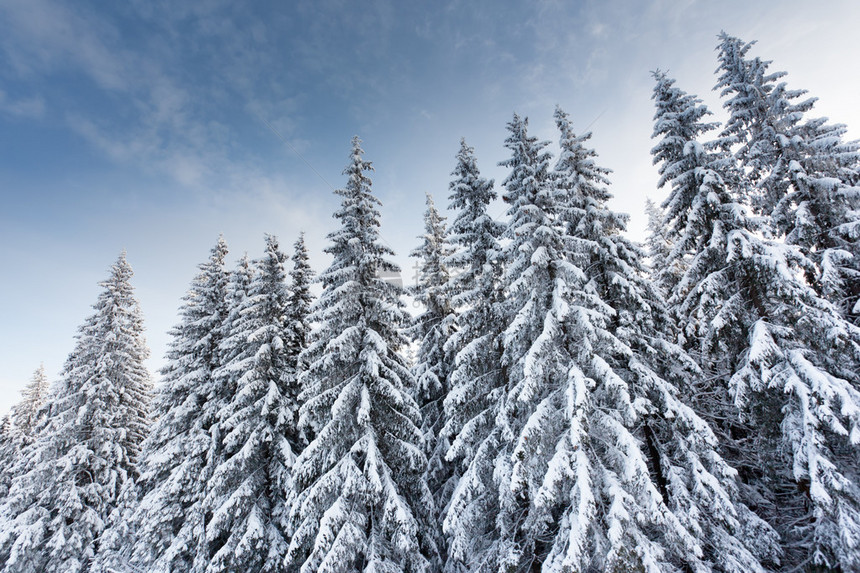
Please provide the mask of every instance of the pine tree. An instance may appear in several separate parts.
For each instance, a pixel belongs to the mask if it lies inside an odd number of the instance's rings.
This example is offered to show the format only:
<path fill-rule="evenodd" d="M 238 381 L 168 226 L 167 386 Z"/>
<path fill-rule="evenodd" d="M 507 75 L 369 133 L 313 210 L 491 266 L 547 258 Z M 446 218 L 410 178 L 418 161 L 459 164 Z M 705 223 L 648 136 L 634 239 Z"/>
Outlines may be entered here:
<path fill-rule="evenodd" d="M 800 277 L 813 265 L 798 248 L 763 238 L 762 219 L 750 216 L 745 174 L 730 155 L 713 147 L 707 148 L 688 142 L 697 166 L 695 170 L 696 194 L 668 200 L 678 205 L 673 223 L 684 228 L 680 241 L 695 255 L 671 298 L 678 309 L 687 346 L 697 354 L 708 384 L 697 388 L 695 392 L 712 396 L 708 414 L 723 421 L 724 450 L 747 484 L 746 498 L 781 533 L 784 552 L 782 563 L 787 571 L 813 566 L 849 571 L 860 567 L 860 490 L 857 473 L 860 466 L 860 396 L 858 374 L 860 332 Z M 664 138 L 682 141 L 683 132 L 667 128 Z M 686 126 L 683 133 L 700 132 L 700 127 Z"/>
<path fill-rule="evenodd" d="M 380 278 L 380 273 L 400 270 L 385 258 L 393 252 L 379 241 L 379 201 L 371 193 L 370 162 L 364 160 L 359 138 L 355 136 L 346 174 L 348 178 L 346 188 L 337 191 L 343 202 L 335 215 L 342 227 L 329 235 L 332 264 L 320 277 L 324 290 L 314 308 L 313 319 L 321 325 L 306 353 L 308 368 L 301 376 L 302 387 L 300 425 L 314 437 L 296 461 L 292 476 L 298 493 L 292 506 L 293 536 L 286 561 L 289 570 L 307 573 L 339 571 L 427 571 L 432 552 L 421 512 L 424 505 L 432 507 L 432 499 L 421 477 L 426 465 L 420 429 L 420 412 L 409 391 L 414 385 L 412 375 L 398 351 L 406 342 L 399 328 L 407 321 L 400 299 L 400 288 Z"/>
<path fill-rule="evenodd" d="M 162 371 L 162 380 L 154 400 L 155 422 L 145 442 L 141 470 L 139 502 L 127 519 L 133 530 L 134 544 L 124 557 L 131 565 L 154 571 L 179 571 L 202 572 L 208 562 L 208 549 L 205 537 L 206 514 L 203 504 L 208 480 L 218 459 L 221 441 L 216 415 L 230 396 L 216 390 L 212 373 L 221 363 L 220 348 L 222 325 L 227 316 L 226 291 L 229 275 L 224 266 L 228 245 L 220 237 L 207 261 L 201 264 L 180 309 L 180 323 L 171 331 L 172 339 L 167 355 L 169 361 Z"/>
<path fill-rule="evenodd" d="M 445 544 L 441 529 L 441 514 L 450 497 L 454 485 L 451 465 L 445 458 L 450 443 L 441 432 L 445 423 L 444 400 L 450 390 L 450 373 L 453 357 L 445 351 L 445 343 L 450 335 L 455 317 L 450 298 L 449 282 L 451 278 L 446 261 L 454 251 L 448 242 L 445 221 L 436 208 L 432 197 L 428 194 L 426 199 L 427 209 L 424 216 L 425 232 L 419 237 L 423 243 L 410 254 L 419 260 L 416 264 L 416 283 L 412 290 L 416 301 L 423 306 L 424 311 L 414 319 L 410 332 L 414 341 L 418 344 L 417 355 L 413 371 L 417 385 L 415 397 L 421 411 L 422 424 L 421 429 L 424 439 L 428 465 L 425 478 L 437 504 L 431 520 L 435 542 L 441 554 L 445 553 Z"/>
<path fill-rule="evenodd" d="M 230 333 L 225 336 L 224 345 L 240 351 L 221 368 L 236 375 L 236 391 L 218 414 L 218 424 L 223 446 L 221 460 L 209 481 L 205 505 L 211 516 L 206 526 L 206 537 L 211 557 L 206 572 L 273 572 L 282 570 L 288 544 L 285 535 L 287 513 L 286 502 L 291 490 L 290 471 L 300 446 L 292 413 L 298 394 L 294 371 L 295 365 L 290 363 L 286 342 L 291 338 L 287 320 L 289 295 L 284 267 L 286 256 L 280 251 L 276 237 L 268 235 L 266 239 L 266 253 L 256 264 L 258 269 Z"/>
<path fill-rule="evenodd" d="M 86 571 L 97 549 L 99 537 L 125 483 L 135 479 L 137 456 L 147 422 L 150 380 L 143 362 L 149 355 L 144 340 L 141 314 L 130 283 L 132 272 L 123 252 L 111 269 L 111 277 L 99 284 L 103 289 L 94 307 L 95 312 L 80 328 L 75 348 L 66 362 L 62 378 L 48 397 L 48 421 L 29 453 L 31 470 L 15 480 L 2 513 L 11 519 L 11 527 L 0 533 L 0 562 L 6 563 L 3 571 Z"/>
<path fill-rule="evenodd" d="M 498 400 L 504 385 L 504 377 L 499 369 L 500 351 L 498 338 L 502 328 L 499 253 L 499 239 L 503 226 L 488 215 L 488 204 L 497 197 L 492 180 L 481 177 L 473 150 L 462 139 L 450 185 L 450 208 L 458 212 L 451 225 L 449 239 L 456 251 L 446 260 L 451 276 L 448 287 L 450 300 L 458 315 L 443 350 L 455 359 L 450 375 L 450 390 L 444 401 L 446 421 L 438 440 L 451 442 L 446 459 L 455 464 L 451 481 L 457 484 L 444 511 L 443 529 L 449 544 L 445 570 L 453 572 L 474 569 L 491 551 L 491 536 L 495 526 L 495 507 L 492 451 L 497 439 L 493 432 Z"/>
<path fill-rule="evenodd" d="M 846 126 L 830 124 L 825 118 L 808 119 L 804 116 L 813 109 L 815 97 L 799 101 L 806 90 L 788 90 L 784 81 L 785 72 L 767 73 L 771 62 L 747 57 L 752 44 L 721 32 L 719 46 L 720 76 L 716 87 L 726 99 L 724 106 L 731 114 L 722 135 L 726 145 L 736 148 L 736 156 L 746 168 L 756 191 L 754 205 L 760 213 L 771 216 L 771 232 L 784 237 L 788 243 L 799 246 L 804 255 L 815 264 L 814 271 L 807 271 L 807 277 L 819 293 L 840 307 L 844 314 L 856 319 L 860 316 L 853 308 L 860 296 L 860 218 L 860 189 L 856 188 L 860 164 L 857 142 L 843 142 Z"/>

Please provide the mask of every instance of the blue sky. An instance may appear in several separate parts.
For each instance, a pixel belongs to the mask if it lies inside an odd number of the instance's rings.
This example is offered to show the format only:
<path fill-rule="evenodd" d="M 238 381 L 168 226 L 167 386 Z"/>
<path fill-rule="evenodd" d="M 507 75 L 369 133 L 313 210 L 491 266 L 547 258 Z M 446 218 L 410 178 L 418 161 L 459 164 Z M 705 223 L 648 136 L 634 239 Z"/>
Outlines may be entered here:
<path fill-rule="evenodd" d="M 556 103 L 570 113 L 578 130 L 591 129 L 602 164 L 613 169 L 614 208 L 631 214 L 630 236 L 642 237 L 644 197 L 662 198 L 651 163 L 651 69 L 668 69 L 680 87 L 703 97 L 720 119 L 719 99 L 713 94 L 716 34 L 721 30 L 758 43 L 754 51 L 789 73 L 788 84 L 820 98 L 816 112 L 849 125 L 851 137 L 860 137 L 860 65 L 854 40 L 860 9 L 856 2 L 655 1 L 557 2 L 458 1 L 425 3 L 388 1 L 224 2 L 5 0 L 0 4 L 0 335 L 0 413 L 8 409 L 41 361 L 55 380 L 111 264 L 124 247 L 136 272 L 135 283 L 147 324 L 153 369 L 160 367 L 182 293 L 221 232 L 235 255 L 259 256 L 265 231 L 278 235 L 288 252 L 298 232 L 305 231 L 317 270 L 328 264 L 322 252 L 337 202 L 330 186 L 341 187 L 350 138 L 358 133 L 375 168 L 374 189 L 384 203 L 382 235 L 394 248 L 409 283 L 409 252 L 417 243 L 425 191 L 447 204 L 447 185 L 461 135 L 475 148 L 482 171 L 501 182 L 505 125 L 514 111 L 530 117 L 532 133 L 555 141 L 551 118 Z"/>

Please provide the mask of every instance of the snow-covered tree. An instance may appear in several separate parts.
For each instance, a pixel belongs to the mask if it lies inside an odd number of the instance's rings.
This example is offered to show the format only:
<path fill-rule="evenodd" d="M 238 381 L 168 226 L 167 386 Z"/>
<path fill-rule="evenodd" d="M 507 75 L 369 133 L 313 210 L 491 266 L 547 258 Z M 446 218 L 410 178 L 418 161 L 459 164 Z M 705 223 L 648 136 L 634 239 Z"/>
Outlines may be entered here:
<path fill-rule="evenodd" d="M 665 296 L 672 291 L 683 273 L 683 260 L 675 259 L 672 267 L 666 264 L 673 249 L 673 245 L 663 225 L 665 217 L 662 209 L 649 198 L 646 198 L 645 207 L 647 218 L 647 234 L 644 246 L 648 259 L 649 275 L 654 282 L 661 290 L 661 294 Z"/>
<path fill-rule="evenodd" d="M 290 277 L 289 298 L 287 306 L 287 334 L 288 338 L 286 342 L 288 361 L 295 377 L 305 367 L 301 362 L 302 354 L 308 346 L 311 329 L 309 318 L 314 297 L 311 291 L 311 285 L 314 280 L 314 273 L 308 261 L 309 258 L 304 238 L 304 233 L 301 233 L 295 243 L 292 258 L 292 268 L 289 273 Z M 297 420 L 297 402 L 294 406 L 294 419 Z"/>
<path fill-rule="evenodd" d="M 30 471 L 15 479 L 6 502 L 0 512 L 8 521 L 0 534 L 0 562 L 4 563 L 3 572 L 59 571 L 70 572 L 86 571 L 97 549 L 98 539 L 126 481 L 135 479 L 137 455 L 146 427 L 151 386 L 149 375 L 143 363 L 149 354 L 143 336 L 142 317 L 130 283 L 132 271 L 123 252 L 111 269 L 110 277 L 99 284 L 103 288 L 94 307 L 95 311 L 80 328 L 75 348 L 66 362 L 62 377 L 47 398 L 48 418 L 29 453 Z"/>
<path fill-rule="evenodd" d="M 723 105 L 731 114 L 721 134 L 721 145 L 726 149 L 731 149 L 747 168 L 750 180 L 759 186 L 754 190 L 761 192 L 750 201 L 760 212 L 770 213 L 786 192 L 787 181 L 784 175 L 788 165 L 783 159 L 782 149 L 793 144 L 791 140 L 805 113 L 813 107 L 814 98 L 802 99 L 806 92 L 802 90 L 789 90 L 784 82 L 779 81 L 785 76 L 785 72 L 767 73 L 771 62 L 755 58 L 746 58 L 753 43 L 746 43 L 723 32 L 719 36 L 718 54 L 720 75 L 715 87 L 726 100 Z"/>
<path fill-rule="evenodd" d="M 207 261 L 201 264 L 180 309 L 180 322 L 171 332 L 172 338 L 167 355 L 168 363 L 162 371 L 162 382 L 157 388 L 154 403 L 155 422 L 145 442 L 139 484 L 139 502 L 125 521 L 131 523 L 133 546 L 121 556 L 130 564 L 154 572 L 181 571 L 202 572 L 208 562 L 208 549 L 205 536 L 206 515 L 203 503 L 206 493 L 206 485 L 217 461 L 221 441 L 216 416 L 230 396 L 216 391 L 212 373 L 221 363 L 222 324 L 227 316 L 227 287 L 229 274 L 224 265 L 227 249 L 226 242 L 220 237 Z"/>
<path fill-rule="evenodd" d="M 28 438 L 32 439 L 40 426 L 40 418 L 39 414 L 48 392 L 48 383 L 43 364 L 35 371 L 31 380 L 21 392 L 23 398 L 12 409 L 12 421 L 16 430 L 22 433 Z"/>
<path fill-rule="evenodd" d="M 697 192 L 696 175 L 698 151 L 702 135 L 716 128 L 717 124 L 703 121 L 710 113 L 699 99 L 686 93 L 674 86 L 675 80 L 658 70 L 653 75 L 657 83 L 652 96 L 656 109 L 652 138 L 660 138 L 651 152 L 659 173 L 658 188 L 663 188 L 669 183 L 671 192 L 661 206 L 659 218 L 655 212 L 653 223 L 649 221 L 651 228 L 651 256 L 658 259 L 652 260 L 653 278 L 667 293 L 671 293 L 691 255 L 687 244 L 680 240 L 684 230 L 684 220 L 678 214 Z"/>
<path fill-rule="evenodd" d="M 411 374 L 398 350 L 407 342 L 400 330 L 407 318 L 399 297 L 401 288 L 380 278 L 380 273 L 399 270 L 387 258 L 393 252 L 379 240 L 379 200 L 371 194 L 370 163 L 364 159 L 359 137 L 353 139 L 350 161 L 344 172 L 348 178 L 346 187 L 336 192 L 343 200 L 335 215 L 342 227 L 328 235 L 331 244 L 325 250 L 334 257 L 330 267 L 320 275 L 324 290 L 314 307 L 313 320 L 320 325 L 306 353 L 308 368 L 302 375 L 302 402 L 300 424 L 314 438 L 295 462 L 293 480 L 298 493 L 291 508 L 292 538 L 286 562 L 289 570 L 310 573 L 361 571 L 368 572 L 428 572 L 434 551 L 422 515 L 433 501 L 422 478 L 426 464 L 420 429 L 420 412 L 409 391 L 415 386 Z"/>
<path fill-rule="evenodd" d="M 14 405 L 10 414 L 3 417 L 2 436 L 0 436 L 0 501 L 6 496 L 13 477 L 30 471 L 26 463 L 28 458 L 24 453 L 34 441 L 38 432 L 43 426 L 45 422 L 45 411 L 43 407 L 49 388 L 47 377 L 44 370 L 44 366 L 40 365 L 29 382 L 21 391 L 22 399 Z"/>
<path fill-rule="evenodd" d="M 445 571 L 467 571 L 488 552 L 497 512 L 493 494 L 493 449 L 496 438 L 493 433 L 497 404 L 504 386 L 504 377 L 499 365 L 501 350 L 498 340 L 503 324 L 500 308 L 502 297 L 499 287 L 500 268 L 499 241 L 503 226 L 488 214 L 488 206 L 496 197 L 493 181 L 481 177 L 473 149 L 462 139 L 450 185 L 450 208 L 457 212 L 449 231 L 449 240 L 456 250 L 446 261 L 451 276 L 448 289 L 450 303 L 459 313 L 444 348 L 447 355 L 456 357 L 449 378 L 450 389 L 444 403 L 446 421 L 438 440 L 451 442 L 446 459 L 455 464 L 452 478 L 457 484 L 444 511 L 443 529 L 449 544 Z"/>
<path fill-rule="evenodd" d="M 298 395 L 296 379 L 285 342 L 291 338 L 288 326 L 289 297 L 284 266 L 286 259 L 274 236 L 267 235 L 265 256 L 256 262 L 257 270 L 237 317 L 222 345 L 237 349 L 238 353 L 221 367 L 236 378 L 235 392 L 217 415 L 223 448 L 220 461 L 209 481 L 205 503 L 209 519 L 206 525 L 206 539 L 211 558 L 205 571 L 213 573 L 238 571 L 257 572 L 274 572 L 282 570 L 288 543 L 286 536 L 287 502 L 291 489 L 290 473 L 299 444 L 294 415 Z"/>
<path fill-rule="evenodd" d="M 802 277 L 813 265 L 798 248 L 764 238 L 767 219 L 753 217 L 749 208 L 746 176 L 731 155 L 714 147 L 706 148 L 691 141 L 684 144 L 695 163 L 695 194 L 667 200 L 677 205 L 670 223 L 683 230 L 680 241 L 694 256 L 670 299 L 677 306 L 687 347 L 698 356 L 707 382 L 695 389 L 696 394 L 711 396 L 706 412 L 722 426 L 726 456 L 739 468 L 746 484 L 745 497 L 782 535 L 783 565 L 787 571 L 814 566 L 847 571 L 860 568 L 860 483 L 857 476 L 860 465 L 860 363 L 860 330 L 844 320 L 837 308 L 819 296 Z M 678 140 L 701 128 L 686 126 L 682 132 L 669 129 L 661 132 L 666 139 Z"/>
<path fill-rule="evenodd" d="M 860 188 L 855 187 L 860 179 L 860 156 L 857 142 L 844 142 L 845 126 L 828 122 L 826 118 L 806 119 L 805 114 L 812 110 L 816 98 L 801 99 L 806 90 L 789 90 L 783 80 L 785 72 L 768 73 L 770 62 L 747 57 L 752 44 L 721 32 L 719 46 L 720 76 L 716 87 L 726 99 L 724 106 L 731 114 L 722 135 L 726 146 L 732 149 L 744 166 L 754 186 L 754 205 L 760 213 L 771 216 L 770 231 L 796 246 L 815 264 L 814 272 L 807 272 L 807 277 L 819 293 L 841 308 L 845 315 L 860 316 L 853 308 L 860 295 Z"/>
<path fill-rule="evenodd" d="M 445 554 L 445 543 L 441 528 L 441 511 L 447 503 L 454 485 L 452 477 L 452 466 L 445 458 L 450 443 L 441 432 L 445 423 L 444 400 L 450 390 L 450 373 L 453 357 L 445 351 L 445 344 L 451 333 L 455 317 L 450 298 L 449 282 L 451 278 L 446 261 L 453 252 L 452 246 L 448 243 L 444 217 L 437 211 L 432 197 L 428 194 L 426 199 L 427 207 L 424 216 L 425 229 L 420 238 L 423 243 L 410 254 L 418 260 L 416 264 L 416 284 L 411 288 L 415 299 L 425 310 L 414 319 L 410 331 L 414 341 L 418 344 L 416 360 L 413 370 L 416 382 L 415 397 L 421 411 L 422 424 L 421 429 L 424 436 L 428 465 L 425 478 L 436 503 L 430 525 L 434 528 L 434 535 L 439 552 Z"/>
<path fill-rule="evenodd" d="M 20 451 L 17 446 L 12 422 L 9 414 L 5 414 L 0 420 L 0 504 L 2 504 L 8 492 L 11 481 L 15 474 L 13 470 Z"/>

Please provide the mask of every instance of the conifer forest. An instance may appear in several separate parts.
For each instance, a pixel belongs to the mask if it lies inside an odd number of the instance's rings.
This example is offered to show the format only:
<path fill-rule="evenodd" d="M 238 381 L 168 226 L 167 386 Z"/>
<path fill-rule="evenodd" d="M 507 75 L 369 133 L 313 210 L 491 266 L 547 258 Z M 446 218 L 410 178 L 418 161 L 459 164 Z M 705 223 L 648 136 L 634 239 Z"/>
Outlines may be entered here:
<path fill-rule="evenodd" d="M 625 573 L 860 572 L 860 143 L 845 140 L 846 126 L 814 116 L 814 99 L 749 51 L 752 44 L 723 33 L 718 37 L 716 87 L 728 120 L 718 123 L 701 100 L 665 71 L 653 71 L 653 161 L 659 171 L 660 204 L 648 202 L 649 236 L 643 245 L 625 237 L 627 216 L 610 210 L 610 173 L 567 111 L 554 109 L 557 140 L 551 143 L 530 135 L 528 119 L 514 113 L 507 127 L 503 182 L 483 178 L 474 149 L 461 139 L 447 188 L 427 196 L 423 227 L 411 252 L 421 272 L 408 290 L 388 278 L 397 272 L 392 249 L 380 238 L 381 204 L 372 190 L 372 167 L 357 136 L 351 142 L 325 252 L 331 261 L 326 269 L 312 269 L 303 234 L 286 244 L 266 234 L 261 256 L 227 266 L 228 242 L 219 237 L 183 297 L 163 370 L 149 374 L 143 320 L 125 251 L 111 266 L 57 381 L 39 369 L 0 428 L 0 570 L 4 573 L 224 573 Z M 420 314 L 410 314 L 401 298 L 407 294 L 420 303 Z M 500 220 L 486 210 L 497 199 L 507 208 Z"/>

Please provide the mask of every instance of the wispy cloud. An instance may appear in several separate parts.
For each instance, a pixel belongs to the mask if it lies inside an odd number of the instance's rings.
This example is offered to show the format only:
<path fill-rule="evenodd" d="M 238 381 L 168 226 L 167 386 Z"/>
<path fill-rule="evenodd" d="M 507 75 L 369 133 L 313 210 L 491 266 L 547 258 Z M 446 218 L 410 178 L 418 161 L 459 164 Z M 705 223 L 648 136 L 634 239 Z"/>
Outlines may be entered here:
<path fill-rule="evenodd" d="M 0 89 L 0 112 L 16 118 L 33 119 L 38 119 L 44 116 L 45 108 L 45 103 L 43 98 L 37 95 L 29 98 L 11 99 Z"/>

